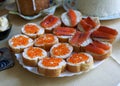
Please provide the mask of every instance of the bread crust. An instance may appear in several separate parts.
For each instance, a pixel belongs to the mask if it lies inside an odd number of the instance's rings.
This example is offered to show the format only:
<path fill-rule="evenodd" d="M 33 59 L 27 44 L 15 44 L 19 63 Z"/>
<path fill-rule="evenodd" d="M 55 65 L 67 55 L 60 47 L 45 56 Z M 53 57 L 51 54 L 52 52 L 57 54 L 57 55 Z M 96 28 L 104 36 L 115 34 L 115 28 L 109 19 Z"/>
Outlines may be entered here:
<path fill-rule="evenodd" d="M 22 58 L 23 62 L 26 66 L 37 67 L 38 59 L 28 59 L 23 56 Z"/>
<path fill-rule="evenodd" d="M 86 53 L 83 54 L 85 54 L 90 57 L 89 58 L 87 61 L 76 63 L 78 64 L 75 64 L 68 62 L 69 57 L 67 60 L 67 65 L 66 69 L 71 72 L 80 72 L 87 71 L 91 69 L 94 63 L 93 58 L 90 54 Z"/>

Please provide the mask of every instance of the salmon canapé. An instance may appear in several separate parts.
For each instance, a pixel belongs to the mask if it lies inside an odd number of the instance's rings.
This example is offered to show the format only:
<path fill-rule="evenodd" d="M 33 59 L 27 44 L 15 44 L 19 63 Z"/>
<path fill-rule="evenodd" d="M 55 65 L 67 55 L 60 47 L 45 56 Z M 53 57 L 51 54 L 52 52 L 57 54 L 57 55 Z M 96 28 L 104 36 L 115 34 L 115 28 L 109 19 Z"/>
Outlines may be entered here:
<path fill-rule="evenodd" d="M 109 57 L 109 56 L 111 52 L 112 45 L 109 43 L 97 41 L 93 41 L 93 43 L 91 43 L 85 47 L 86 51 L 92 54 L 94 59 L 97 60 L 101 60 L 106 58 Z"/>
<path fill-rule="evenodd" d="M 96 17 L 90 18 L 92 17 L 86 17 L 88 18 L 83 18 L 78 25 L 78 29 L 83 32 L 90 31 L 88 32 L 92 32 L 96 30 L 97 30 L 100 25 L 99 19 Z"/>
<path fill-rule="evenodd" d="M 54 28 L 55 28 L 61 25 L 61 22 L 59 18 L 53 15 L 49 15 L 47 16 L 40 22 L 40 26 L 44 28 L 46 29 L 44 30 L 50 31 Z"/>
<path fill-rule="evenodd" d="M 111 43 L 114 41 L 118 33 L 116 30 L 105 26 L 100 26 L 97 31 L 94 31 L 91 35 L 91 36 L 94 40 L 107 41 Z"/>
<path fill-rule="evenodd" d="M 73 27 L 77 26 L 77 25 L 80 21 L 82 19 L 82 15 L 79 11 L 71 9 L 69 9 L 69 10 L 61 15 L 61 19 L 65 26 Z"/>

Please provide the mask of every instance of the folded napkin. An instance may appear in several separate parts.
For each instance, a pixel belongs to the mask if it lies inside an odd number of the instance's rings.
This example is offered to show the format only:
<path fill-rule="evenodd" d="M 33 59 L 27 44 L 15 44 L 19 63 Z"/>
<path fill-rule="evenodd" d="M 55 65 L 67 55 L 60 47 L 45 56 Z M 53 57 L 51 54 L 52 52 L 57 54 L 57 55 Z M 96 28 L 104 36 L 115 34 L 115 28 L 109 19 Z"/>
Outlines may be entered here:
<path fill-rule="evenodd" d="M 12 57 L 13 55 L 8 48 L 4 47 L 5 48 L 0 48 L 0 71 L 10 68 L 14 66 L 14 61 Z"/>

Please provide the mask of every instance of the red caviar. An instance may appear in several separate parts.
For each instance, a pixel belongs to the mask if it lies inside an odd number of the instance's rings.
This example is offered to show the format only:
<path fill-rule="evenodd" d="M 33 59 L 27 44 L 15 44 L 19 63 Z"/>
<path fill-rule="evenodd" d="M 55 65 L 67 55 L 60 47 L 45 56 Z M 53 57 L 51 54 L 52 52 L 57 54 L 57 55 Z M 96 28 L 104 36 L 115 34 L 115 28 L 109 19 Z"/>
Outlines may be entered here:
<path fill-rule="evenodd" d="M 56 47 L 54 47 L 52 53 L 53 51 L 53 54 L 58 56 L 67 54 L 67 52 L 68 54 L 70 50 L 69 49 L 66 45 L 67 44 L 61 44 Z"/>
<path fill-rule="evenodd" d="M 35 25 L 25 25 L 25 31 L 30 34 L 34 34 L 38 32 L 39 30 L 39 28 Z"/>
<path fill-rule="evenodd" d="M 49 67 L 54 67 L 59 65 L 59 63 L 63 60 L 60 58 L 55 58 L 51 57 L 49 58 L 44 58 L 42 62 L 43 65 Z"/>
<path fill-rule="evenodd" d="M 41 49 L 39 48 L 34 47 L 30 47 L 29 49 L 28 47 L 27 54 L 30 58 L 33 58 L 37 56 L 42 56 L 43 54 Z"/>
<path fill-rule="evenodd" d="M 12 40 L 13 44 L 12 44 L 14 47 L 23 45 L 27 45 L 29 40 L 30 39 L 23 36 L 19 36 L 17 37 L 12 38 Z"/>
<path fill-rule="evenodd" d="M 72 55 L 68 60 L 68 62 L 75 63 L 77 63 L 88 60 L 88 56 L 84 54 L 80 53 L 78 54 L 76 53 Z"/>
<path fill-rule="evenodd" d="M 54 35 L 50 34 L 46 34 L 46 35 L 40 37 L 36 40 L 36 44 L 48 44 L 54 42 Z"/>

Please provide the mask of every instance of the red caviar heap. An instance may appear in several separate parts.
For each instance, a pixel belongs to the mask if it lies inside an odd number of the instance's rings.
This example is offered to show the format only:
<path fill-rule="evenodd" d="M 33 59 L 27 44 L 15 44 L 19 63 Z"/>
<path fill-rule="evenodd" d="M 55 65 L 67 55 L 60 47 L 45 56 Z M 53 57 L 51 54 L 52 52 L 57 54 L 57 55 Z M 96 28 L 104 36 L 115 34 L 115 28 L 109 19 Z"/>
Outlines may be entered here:
<path fill-rule="evenodd" d="M 39 30 L 39 28 L 37 26 L 33 25 L 25 25 L 25 31 L 30 34 L 34 34 L 38 32 Z"/>
<path fill-rule="evenodd" d="M 74 64 L 77 63 L 88 60 L 88 56 L 84 54 L 80 53 L 76 53 L 72 55 L 68 60 L 68 62 L 70 62 Z"/>
<path fill-rule="evenodd" d="M 36 44 L 48 44 L 54 42 L 54 35 L 50 34 L 47 34 L 38 38 L 37 39 Z"/>
<path fill-rule="evenodd" d="M 55 58 L 51 57 L 49 58 L 44 58 L 42 62 L 43 65 L 49 67 L 55 67 L 59 65 L 59 63 L 63 60 L 60 58 Z"/>
<path fill-rule="evenodd" d="M 11 44 L 15 47 L 23 45 L 27 45 L 29 42 L 28 43 L 29 38 L 23 36 L 20 36 L 12 38 L 12 40 L 13 44 Z"/>
<path fill-rule="evenodd" d="M 67 44 L 61 44 L 58 46 L 53 48 L 53 54 L 58 56 L 67 54 L 67 52 L 68 54 L 70 50 L 69 49 L 66 45 Z"/>
<path fill-rule="evenodd" d="M 28 47 L 27 54 L 30 58 L 33 58 L 37 56 L 42 56 L 43 54 L 41 49 L 36 47 L 32 48 L 34 47 L 30 47 L 29 49 Z"/>

